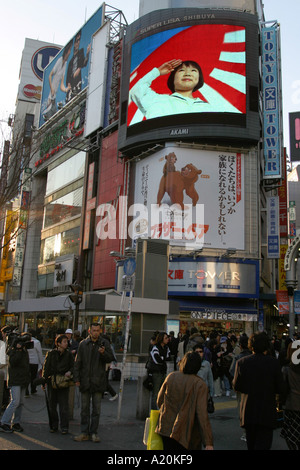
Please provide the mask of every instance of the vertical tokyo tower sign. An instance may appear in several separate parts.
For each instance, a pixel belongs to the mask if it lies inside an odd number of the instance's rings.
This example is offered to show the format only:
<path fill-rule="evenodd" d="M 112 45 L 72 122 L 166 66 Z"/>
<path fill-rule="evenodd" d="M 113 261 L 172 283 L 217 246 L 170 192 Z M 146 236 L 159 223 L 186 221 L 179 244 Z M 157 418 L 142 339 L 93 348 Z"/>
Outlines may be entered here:
<path fill-rule="evenodd" d="M 262 27 L 262 65 L 263 87 L 263 101 L 264 123 L 264 137 L 265 179 L 277 179 L 281 177 L 281 142 L 280 138 L 281 134 L 281 108 L 279 96 L 280 72 L 279 68 L 278 45 L 278 25 L 276 24 L 269 27 Z"/>

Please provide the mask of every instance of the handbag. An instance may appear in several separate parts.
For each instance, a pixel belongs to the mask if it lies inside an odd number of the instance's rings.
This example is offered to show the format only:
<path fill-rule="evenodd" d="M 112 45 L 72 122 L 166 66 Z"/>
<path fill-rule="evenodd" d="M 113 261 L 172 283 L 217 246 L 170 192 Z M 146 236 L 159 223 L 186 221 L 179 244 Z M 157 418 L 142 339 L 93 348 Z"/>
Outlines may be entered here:
<path fill-rule="evenodd" d="M 72 377 L 67 377 L 64 375 L 57 374 L 52 376 L 51 377 L 51 385 L 53 389 L 61 389 L 68 388 L 73 383 L 72 381 Z"/>
<path fill-rule="evenodd" d="M 150 417 L 146 419 L 144 431 L 143 443 L 147 446 L 147 450 L 163 450 L 163 441 L 161 436 L 155 432 L 159 416 L 159 410 L 151 410 L 150 413 Z"/>
<path fill-rule="evenodd" d="M 210 414 L 214 413 L 215 410 L 214 405 L 213 398 L 210 396 L 208 399 L 207 408 L 207 412 Z"/>
<path fill-rule="evenodd" d="M 152 391 L 153 389 L 153 381 L 152 374 L 150 373 L 148 373 L 147 377 L 143 381 L 143 385 L 147 390 Z"/>

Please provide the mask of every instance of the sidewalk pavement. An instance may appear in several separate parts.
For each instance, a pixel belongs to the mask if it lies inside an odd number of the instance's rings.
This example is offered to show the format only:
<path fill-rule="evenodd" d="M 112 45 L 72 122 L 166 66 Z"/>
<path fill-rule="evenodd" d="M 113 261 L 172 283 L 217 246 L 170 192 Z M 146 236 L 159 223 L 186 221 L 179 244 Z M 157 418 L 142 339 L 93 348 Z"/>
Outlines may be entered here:
<path fill-rule="evenodd" d="M 122 406 L 119 420 L 117 420 L 118 412 L 118 399 L 111 403 L 109 394 L 102 399 L 99 431 L 100 443 L 94 443 L 89 441 L 81 442 L 75 442 L 72 438 L 80 433 L 80 393 L 76 387 L 73 418 L 70 422 L 69 434 L 63 436 L 60 432 L 54 433 L 49 432 L 48 418 L 44 392 L 38 386 L 38 392 L 25 399 L 21 423 L 25 432 L 8 434 L 0 433 L 0 450 L 92 450 L 115 451 L 142 451 L 147 450 L 143 443 L 144 421 L 136 419 L 137 389 L 137 381 L 125 381 L 123 389 Z M 239 425 L 237 406 L 236 400 L 230 397 L 223 396 L 214 399 L 215 403 L 215 413 L 210 416 L 216 450 L 247 450 L 246 443 L 240 439 L 242 431 Z M 287 449 L 284 440 L 279 437 L 280 430 L 276 430 L 274 434 L 274 443 L 272 448 L 283 450 Z M 112 381 L 111 384 L 117 393 L 119 391 L 119 382 Z"/>

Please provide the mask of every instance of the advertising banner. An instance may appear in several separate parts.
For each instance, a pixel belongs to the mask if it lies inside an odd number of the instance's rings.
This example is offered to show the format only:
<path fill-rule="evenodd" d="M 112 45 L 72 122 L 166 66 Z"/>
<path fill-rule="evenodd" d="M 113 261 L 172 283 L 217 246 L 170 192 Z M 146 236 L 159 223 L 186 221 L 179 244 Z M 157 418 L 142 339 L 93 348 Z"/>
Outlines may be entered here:
<path fill-rule="evenodd" d="M 171 146 L 164 149 L 144 159 L 136 164 L 134 207 L 138 215 L 129 226 L 131 238 L 146 237 L 169 239 L 171 244 L 185 246 L 189 249 L 205 247 L 225 249 L 231 247 L 243 250 L 245 246 L 244 226 L 245 222 L 244 199 L 244 155 L 233 153 L 222 153 Z M 182 209 L 182 214 L 176 211 L 176 208 Z"/>
<path fill-rule="evenodd" d="M 289 302 L 288 291 L 286 290 L 280 291 L 282 290 L 278 290 L 276 291 L 277 305 L 279 310 L 279 314 L 289 314 Z"/>
<path fill-rule="evenodd" d="M 29 101 L 35 103 L 41 99 L 43 74 L 46 67 L 60 51 L 61 47 L 53 44 L 49 44 L 44 42 L 26 38 L 22 57 L 20 73 L 20 80 L 18 94 L 18 99 Z"/>
<path fill-rule="evenodd" d="M 264 137 L 265 179 L 272 179 L 281 177 L 281 123 L 281 109 L 279 97 L 279 89 L 280 77 L 278 49 L 278 25 L 273 25 L 275 26 L 262 28 L 262 65 L 263 87 L 263 101 L 264 123 Z"/>
<path fill-rule="evenodd" d="M 293 113 L 289 113 L 289 120 L 290 140 L 290 158 L 292 162 L 300 161 L 300 112 L 297 112 Z"/>
<path fill-rule="evenodd" d="M 276 259 L 280 258 L 280 245 L 279 222 L 279 196 L 267 197 L 267 206 L 268 228 L 268 234 L 267 239 L 268 247 L 267 245 L 268 251 L 268 258 L 272 259 Z"/>
<path fill-rule="evenodd" d="M 40 127 L 58 111 L 62 108 L 83 90 L 87 87 L 90 61 L 90 56 L 92 37 L 95 32 L 100 28 L 103 22 L 104 10 L 104 3 L 76 34 L 60 52 L 44 71 L 44 75 L 41 110 L 40 117 Z"/>

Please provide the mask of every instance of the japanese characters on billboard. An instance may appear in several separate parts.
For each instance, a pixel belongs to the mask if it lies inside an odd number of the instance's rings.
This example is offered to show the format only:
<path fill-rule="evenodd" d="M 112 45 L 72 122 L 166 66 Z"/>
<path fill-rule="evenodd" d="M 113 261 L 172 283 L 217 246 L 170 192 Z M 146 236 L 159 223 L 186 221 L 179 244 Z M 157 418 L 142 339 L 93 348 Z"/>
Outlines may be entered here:
<path fill-rule="evenodd" d="M 44 71 L 44 75 L 40 119 L 40 126 L 41 126 L 83 90 L 87 87 L 88 81 L 92 36 L 101 26 L 103 22 L 104 10 L 104 3 L 85 24 L 59 53 Z"/>
<path fill-rule="evenodd" d="M 257 39 L 253 31 L 257 31 L 253 21 L 254 15 L 243 14 L 233 22 L 232 15 L 236 16 L 237 12 L 232 13 L 216 11 L 206 15 L 183 15 L 182 10 L 161 11 L 160 18 L 169 14 L 169 19 L 144 27 L 140 24 L 126 35 L 124 70 L 122 93 L 121 127 L 126 135 L 121 135 L 120 148 L 134 142 L 136 136 L 151 139 L 151 131 L 156 130 L 156 138 L 183 135 L 189 137 L 200 135 L 208 137 L 217 136 L 240 138 L 257 139 L 258 134 L 249 128 L 247 119 L 250 103 L 254 110 L 255 86 L 258 87 L 258 73 L 253 73 L 253 67 L 258 66 L 258 59 L 252 49 Z M 251 37 L 254 42 L 251 47 L 247 47 Z M 239 133 L 233 131 L 228 126 L 239 129 Z M 253 23 L 247 23 L 250 16 Z M 198 18 L 205 17 L 201 22 Z"/>
<path fill-rule="evenodd" d="M 279 47 L 278 35 L 279 29 L 278 25 L 262 28 L 262 81 L 264 121 L 264 137 L 265 179 L 276 179 L 280 178 L 282 174 L 281 163 L 282 148 L 281 127 L 281 117 L 280 90 L 280 78 Z"/>
<path fill-rule="evenodd" d="M 146 237 L 168 239 L 172 245 L 182 246 L 190 250 L 204 247 L 226 249 L 233 247 L 241 250 L 245 249 L 244 230 L 245 219 L 244 202 L 244 154 L 208 151 L 172 146 L 164 149 L 136 163 L 134 206 L 139 213 L 129 227 L 131 239 Z M 177 208 L 183 212 L 177 212 Z"/>

